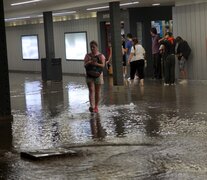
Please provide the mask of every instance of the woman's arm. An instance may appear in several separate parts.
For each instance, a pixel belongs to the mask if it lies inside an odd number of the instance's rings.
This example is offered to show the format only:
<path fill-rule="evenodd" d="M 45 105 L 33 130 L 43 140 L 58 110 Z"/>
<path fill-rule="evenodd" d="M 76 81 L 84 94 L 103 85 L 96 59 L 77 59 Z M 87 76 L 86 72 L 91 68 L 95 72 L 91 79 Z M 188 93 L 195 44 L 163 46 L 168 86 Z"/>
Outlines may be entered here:
<path fill-rule="evenodd" d="M 127 61 L 128 61 L 128 64 L 130 64 L 131 60 L 134 55 L 135 51 L 134 47 L 132 47 L 131 50 L 129 57 Z"/>
<path fill-rule="evenodd" d="M 84 60 L 84 66 L 86 67 L 88 65 L 92 63 L 92 61 L 89 55 L 87 54 L 86 53 Z"/>
<path fill-rule="evenodd" d="M 111 63 L 112 57 L 112 47 L 110 47 L 110 51 L 108 59 L 106 62 L 107 63 Z"/>
<path fill-rule="evenodd" d="M 131 60 L 134 55 L 135 54 L 131 52 L 129 57 L 128 60 L 128 64 L 130 64 Z"/>
<path fill-rule="evenodd" d="M 91 64 L 95 65 L 96 66 L 104 68 L 105 66 L 105 56 L 102 54 L 99 55 L 99 61 L 100 59 L 101 63 L 97 62 L 92 62 Z"/>

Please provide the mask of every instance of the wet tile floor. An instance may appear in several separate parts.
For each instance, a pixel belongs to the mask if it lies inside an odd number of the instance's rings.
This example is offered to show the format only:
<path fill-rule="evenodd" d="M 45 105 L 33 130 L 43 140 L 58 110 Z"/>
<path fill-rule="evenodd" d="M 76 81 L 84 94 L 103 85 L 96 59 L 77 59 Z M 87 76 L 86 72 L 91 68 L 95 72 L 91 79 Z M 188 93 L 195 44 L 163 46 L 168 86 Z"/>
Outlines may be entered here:
<path fill-rule="evenodd" d="M 206 106 L 207 98 L 206 94 L 207 90 L 207 85 L 197 82 L 190 81 L 185 85 L 180 85 L 164 87 L 160 81 L 146 80 L 145 87 L 140 87 L 138 82 L 130 83 L 127 80 L 123 86 L 113 86 L 113 82 L 112 78 L 106 78 L 101 94 L 100 113 L 91 115 L 88 111 L 88 92 L 84 77 L 68 76 L 63 76 L 63 82 L 54 82 L 42 83 L 40 74 L 36 74 L 10 73 L 10 81 L 12 114 L 14 118 L 11 125 L 1 121 L 1 125 L 6 129 L 1 139 L 2 144 L 6 146 L 0 150 L 0 179 L 15 179 L 71 180 L 123 180 L 203 180 L 207 179 L 207 104 Z M 65 148 L 77 151 L 79 156 L 51 158 L 36 161 L 20 158 L 20 151 L 31 151 L 45 149 L 56 149 L 58 148 Z"/>

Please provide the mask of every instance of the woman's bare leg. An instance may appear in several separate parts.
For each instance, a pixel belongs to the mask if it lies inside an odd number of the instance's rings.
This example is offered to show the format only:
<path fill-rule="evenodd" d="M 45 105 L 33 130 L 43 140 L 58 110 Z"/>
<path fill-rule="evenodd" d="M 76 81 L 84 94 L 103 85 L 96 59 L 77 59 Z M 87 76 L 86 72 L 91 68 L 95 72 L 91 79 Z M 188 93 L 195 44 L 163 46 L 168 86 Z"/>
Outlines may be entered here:
<path fill-rule="evenodd" d="M 94 83 L 91 82 L 86 85 L 88 85 L 89 93 L 89 97 L 90 107 L 94 108 L 95 98 L 94 100 L 95 96 L 95 87 Z"/>
<path fill-rule="evenodd" d="M 99 109 L 98 108 L 98 106 L 100 98 L 100 92 L 101 86 L 102 85 L 99 84 L 95 85 L 95 108 Z"/>

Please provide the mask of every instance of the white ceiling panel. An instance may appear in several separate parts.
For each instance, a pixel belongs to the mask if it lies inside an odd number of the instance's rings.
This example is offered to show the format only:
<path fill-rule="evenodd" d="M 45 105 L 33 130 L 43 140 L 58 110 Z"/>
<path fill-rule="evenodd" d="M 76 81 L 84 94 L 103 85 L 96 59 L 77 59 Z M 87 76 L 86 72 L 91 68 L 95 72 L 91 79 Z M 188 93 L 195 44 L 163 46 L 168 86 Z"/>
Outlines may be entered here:
<path fill-rule="evenodd" d="M 30 1 L 32 0 L 3 0 L 4 4 L 5 18 L 12 18 L 24 16 L 29 16 L 41 14 L 46 11 L 52 11 L 56 12 L 61 11 L 77 11 L 77 13 L 82 13 L 86 11 L 86 8 L 92 7 L 103 6 L 107 6 L 109 2 L 118 1 L 116 0 L 42 0 L 38 2 L 34 2 L 32 3 L 15 6 L 11 6 L 12 3 L 16 3 Z M 152 6 L 153 3 L 160 3 L 161 6 L 172 5 L 181 5 L 185 4 L 194 3 L 207 2 L 207 0 L 120 0 L 120 3 L 124 3 L 136 1 L 140 1 L 139 2 L 138 4 L 126 7 L 124 8 L 133 7 L 148 7 Z"/>

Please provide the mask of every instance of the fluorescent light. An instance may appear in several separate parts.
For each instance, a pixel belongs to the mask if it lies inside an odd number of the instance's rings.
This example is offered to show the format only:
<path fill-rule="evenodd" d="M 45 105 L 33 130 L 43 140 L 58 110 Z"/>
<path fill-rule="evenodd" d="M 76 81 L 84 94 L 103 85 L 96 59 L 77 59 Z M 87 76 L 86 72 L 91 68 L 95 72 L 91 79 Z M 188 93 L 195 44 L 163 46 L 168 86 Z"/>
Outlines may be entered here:
<path fill-rule="evenodd" d="M 86 10 L 93 10 L 106 9 L 110 7 L 108 6 L 101 6 L 99 7 L 89 8 Z M 125 3 L 121 3 L 120 6 L 126 6 L 140 3 L 137 1 L 135 2 Z"/>
<path fill-rule="evenodd" d="M 11 6 L 14 6 L 26 4 L 37 2 L 43 1 L 41 0 L 30 0 L 32 1 L 27 1 L 16 3 L 12 3 Z"/>
<path fill-rule="evenodd" d="M 155 3 L 153 4 L 151 5 L 153 6 L 160 6 L 160 3 Z"/>
<path fill-rule="evenodd" d="M 10 18 L 4 20 L 6 21 L 11 21 L 16 20 L 27 19 L 32 18 L 30 16 L 26 16 L 24 17 Z"/>
<path fill-rule="evenodd" d="M 126 6 L 135 4 L 139 4 L 139 2 L 138 1 L 134 2 L 124 3 L 120 4 L 120 6 Z"/>
<path fill-rule="evenodd" d="M 68 11 L 70 12 L 65 12 L 53 13 L 54 16 L 58 16 L 68 14 L 72 14 L 77 12 L 75 11 Z"/>
<path fill-rule="evenodd" d="M 87 9 L 88 11 L 92 10 L 105 9 L 109 8 L 109 6 L 103 6 L 99 7 L 89 8 Z"/>

